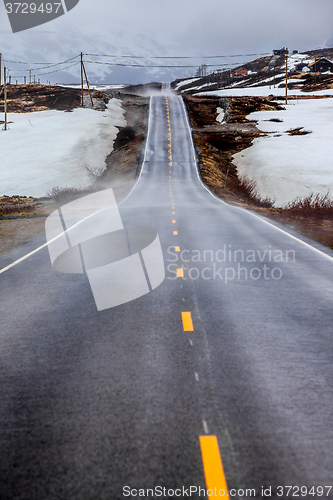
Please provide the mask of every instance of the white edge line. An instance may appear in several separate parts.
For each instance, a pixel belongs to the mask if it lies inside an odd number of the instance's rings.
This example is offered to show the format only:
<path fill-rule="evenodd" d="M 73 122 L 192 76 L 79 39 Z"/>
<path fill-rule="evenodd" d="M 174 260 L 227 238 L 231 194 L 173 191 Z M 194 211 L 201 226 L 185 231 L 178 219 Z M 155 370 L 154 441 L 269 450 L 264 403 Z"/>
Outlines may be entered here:
<path fill-rule="evenodd" d="M 88 216 L 75 224 L 68 229 L 39 247 L 31 252 L 5 267 L 1 269 L 0 270 L 0 274 L 1 274 L 6 271 L 18 264 L 47 246 L 51 243 L 64 235 L 80 224 L 84 221 L 97 214 L 105 210 L 105 208 L 104 208 Z"/>
<path fill-rule="evenodd" d="M 1 274 L 23 261 L 44 248 L 57 239 L 62 236 L 69 231 L 89 218 L 106 209 L 103 209 L 90 215 L 84 219 L 80 221 L 64 232 L 60 234 L 51 240 L 44 244 L 12 263 L 5 267 L 0 270 L 0 274 Z M 150 131 L 151 113 L 151 105 L 152 95 L 150 98 L 149 105 L 148 126 L 146 143 L 145 148 L 143 161 L 141 167 L 139 176 L 136 182 L 129 193 L 125 199 L 120 202 L 118 206 L 122 204 L 131 194 L 137 185 L 141 177 L 143 169 L 144 164 L 146 160 L 147 151 L 149 135 Z"/>
<path fill-rule="evenodd" d="M 333 257 L 320 250 L 300 239 L 294 236 L 286 231 L 263 219 L 251 211 L 243 208 L 231 205 L 227 203 L 215 195 L 203 182 L 199 174 L 199 173 L 193 140 L 191 127 L 190 126 L 188 116 L 186 111 L 184 102 L 181 96 L 177 96 L 181 99 L 186 120 L 190 135 L 192 147 L 194 155 L 194 159 L 196 164 L 196 171 L 199 181 L 209 194 L 218 201 L 227 206 L 231 208 L 240 210 L 256 218 L 262 222 L 272 227 L 309 248 L 327 258 L 333 261 Z"/>

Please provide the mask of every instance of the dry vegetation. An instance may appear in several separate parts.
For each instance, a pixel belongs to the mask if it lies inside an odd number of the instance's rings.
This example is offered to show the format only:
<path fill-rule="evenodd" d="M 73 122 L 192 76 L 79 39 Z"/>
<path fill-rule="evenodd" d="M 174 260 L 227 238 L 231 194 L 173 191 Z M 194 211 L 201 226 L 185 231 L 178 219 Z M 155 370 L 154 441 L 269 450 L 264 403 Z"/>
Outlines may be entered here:
<path fill-rule="evenodd" d="M 76 89 L 47 85 L 7 85 L 7 107 L 10 112 L 22 113 L 36 111 L 41 111 L 50 109 L 63 110 L 69 111 L 80 105 L 80 90 Z M 4 112 L 4 107 L 3 94 L 0 98 L 0 112 Z"/>
<path fill-rule="evenodd" d="M 195 97 L 186 96 L 184 99 L 188 110 L 192 125 L 194 129 L 193 134 L 195 145 L 200 161 L 200 172 L 205 183 L 218 195 L 231 202 L 238 202 L 265 207 L 273 205 L 270 200 L 259 200 L 254 184 L 245 179 L 239 180 L 236 168 L 232 161 L 233 155 L 252 145 L 253 140 L 264 134 L 256 128 L 256 122 L 247 119 L 246 115 L 254 111 L 263 110 L 276 110 L 283 109 L 276 101 L 269 98 L 251 97 L 239 98 Z M 216 120 L 217 114 L 217 107 L 224 109 L 226 121 L 222 124 L 217 124 Z"/>
<path fill-rule="evenodd" d="M 286 131 L 290 136 L 301 135 L 306 135 L 312 133 L 312 131 L 304 130 L 304 127 L 297 127 L 299 128 L 290 129 Z"/>

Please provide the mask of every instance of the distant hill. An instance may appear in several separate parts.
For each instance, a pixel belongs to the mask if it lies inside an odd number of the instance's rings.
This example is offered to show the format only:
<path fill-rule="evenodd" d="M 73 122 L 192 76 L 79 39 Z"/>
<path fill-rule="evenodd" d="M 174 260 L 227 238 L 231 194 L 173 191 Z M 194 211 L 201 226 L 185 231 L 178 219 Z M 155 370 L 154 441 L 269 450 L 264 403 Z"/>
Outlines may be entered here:
<path fill-rule="evenodd" d="M 333 60 L 333 48 L 325 48 L 321 49 L 318 49 L 314 50 L 306 51 L 306 54 L 308 54 L 312 57 L 316 58 L 325 57 L 325 58 Z"/>
<path fill-rule="evenodd" d="M 185 92 L 191 94 L 199 91 L 212 91 L 223 88 L 238 87 L 245 87 L 249 85 L 261 86 L 262 85 L 267 85 L 267 77 L 274 78 L 274 84 L 279 84 L 284 81 L 285 61 L 285 55 L 272 55 L 259 58 L 232 69 L 213 73 L 205 76 L 191 79 L 179 79 L 172 82 L 171 87 L 181 92 Z M 333 61 L 333 48 L 322 48 L 299 53 L 289 52 L 288 69 L 294 71 L 297 65 L 303 61 L 316 60 L 314 59 L 324 57 Z M 250 71 L 248 75 L 231 76 L 243 67 Z M 331 77 L 325 74 L 322 81 L 327 80 L 327 84 L 331 85 Z M 307 78 L 307 83 L 312 83 L 310 74 Z"/>

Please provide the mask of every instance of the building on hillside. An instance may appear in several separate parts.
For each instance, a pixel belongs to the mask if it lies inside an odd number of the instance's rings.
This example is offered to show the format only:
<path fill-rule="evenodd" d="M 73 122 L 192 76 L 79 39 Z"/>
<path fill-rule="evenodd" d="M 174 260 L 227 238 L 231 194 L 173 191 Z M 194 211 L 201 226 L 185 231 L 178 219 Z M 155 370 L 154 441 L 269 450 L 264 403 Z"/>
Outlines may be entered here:
<path fill-rule="evenodd" d="M 323 73 L 329 71 L 333 73 L 333 62 L 325 58 L 320 58 L 311 63 L 307 65 L 311 72 L 318 72 Z"/>
<path fill-rule="evenodd" d="M 283 55 L 284 57 L 285 53 L 286 55 L 287 49 L 283 47 L 284 48 L 278 49 L 273 50 L 273 54 L 276 55 Z"/>
<path fill-rule="evenodd" d="M 295 67 L 295 71 L 300 72 L 305 71 L 307 71 L 303 69 L 306 68 L 307 68 L 309 72 L 308 65 L 308 63 L 305 63 L 303 62 L 298 64 Z"/>
<path fill-rule="evenodd" d="M 231 74 L 231 76 L 247 76 L 249 72 L 247 69 L 248 68 L 243 67 Z"/>

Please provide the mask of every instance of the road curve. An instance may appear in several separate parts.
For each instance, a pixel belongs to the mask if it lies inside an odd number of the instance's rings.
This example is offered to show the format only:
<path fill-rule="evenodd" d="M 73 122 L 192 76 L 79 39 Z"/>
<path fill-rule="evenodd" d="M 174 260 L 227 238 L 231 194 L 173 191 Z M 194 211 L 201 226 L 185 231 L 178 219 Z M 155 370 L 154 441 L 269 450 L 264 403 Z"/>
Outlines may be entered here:
<path fill-rule="evenodd" d="M 155 227 L 160 237 L 167 277 L 158 288 L 132 302 L 97 312 L 86 275 L 59 274 L 52 269 L 46 247 L 0 274 L 1 324 L 0 349 L 1 390 L 0 407 L 0 500 L 105 500 L 137 497 L 124 495 L 124 485 L 136 490 L 161 486 L 170 489 L 206 485 L 199 436 L 216 435 L 229 490 L 235 492 L 234 498 L 243 498 L 239 490 L 251 488 L 260 499 L 262 488 L 272 488 L 271 498 L 292 498 L 278 486 L 292 485 L 310 488 L 332 484 L 333 456 L 333 418 L 332 327 L 333 257 L 332 252 L 242 208 L 232 207 L 213 196 L 199 178 L 186 112 L 181 97 L 168 94 L 151 97 L 148 135 L 142 172 L 131 194 L 118 206 L 123 224 Z M 40 238 L 0 259 L 0 270 L 46 242 Z M 190 313 L 194 331 L 186 330 L 181 313 Z"/>

